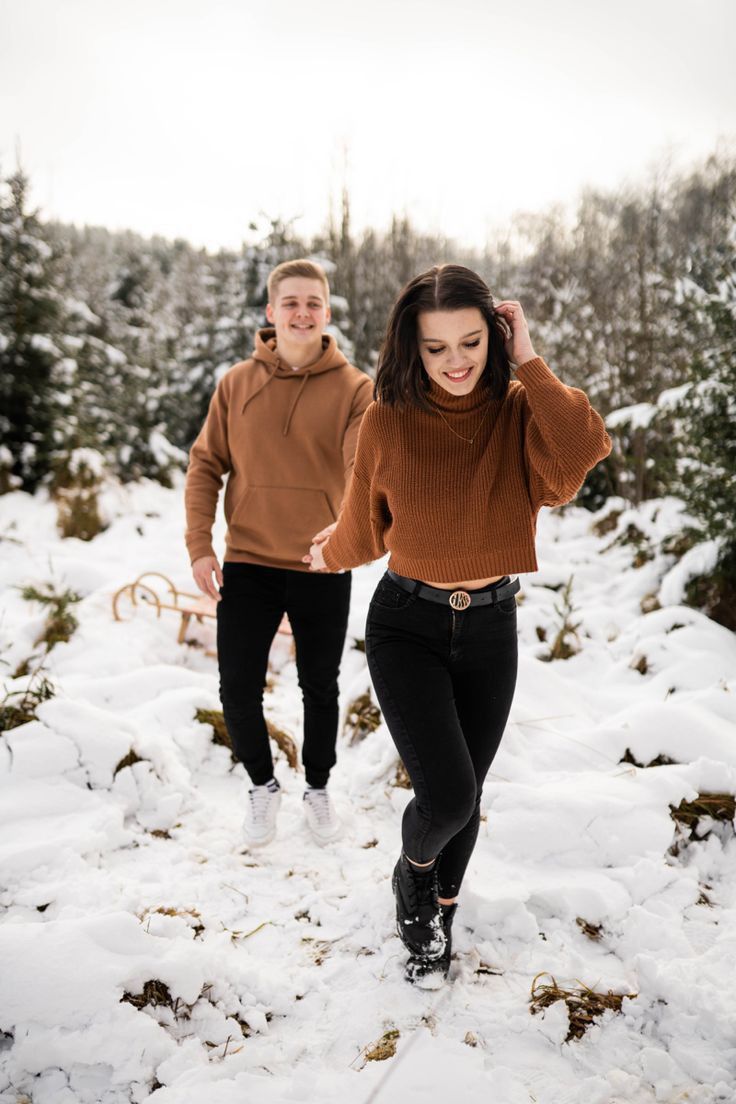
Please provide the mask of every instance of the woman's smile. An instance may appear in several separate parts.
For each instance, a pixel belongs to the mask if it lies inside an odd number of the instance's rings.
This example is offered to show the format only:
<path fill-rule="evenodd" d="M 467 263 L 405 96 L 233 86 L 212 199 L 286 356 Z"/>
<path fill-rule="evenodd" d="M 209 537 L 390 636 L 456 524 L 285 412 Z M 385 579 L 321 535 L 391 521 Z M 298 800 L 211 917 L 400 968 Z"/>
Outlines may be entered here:
<path fill-rule="evenodd" d="M 443 373 L 453 382 L 459 383 L 463 382 L 468 378 L 472 371 L 472 366 L 466 369 L 450 371 Z"/>

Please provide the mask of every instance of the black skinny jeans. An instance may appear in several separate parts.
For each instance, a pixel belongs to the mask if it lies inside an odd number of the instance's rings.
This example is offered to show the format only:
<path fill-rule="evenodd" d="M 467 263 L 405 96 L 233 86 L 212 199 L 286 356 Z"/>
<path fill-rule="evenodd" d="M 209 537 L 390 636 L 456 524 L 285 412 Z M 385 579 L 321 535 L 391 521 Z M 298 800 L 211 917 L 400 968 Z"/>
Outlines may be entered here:
<path fill-rule="evenodd" d="M 236 754 L 245 767 L 254 785 L 264 785 L 273 775 L 273 759 L 262 705 L 270 646 L 284 612 L 288 614 L 295 642 L 297 671 L 304 704 L 304 733 L 302 755 L 308 785 L 325 786 L 334 763 L 338 720 L 338 676 L 347 627 L 351 585 L 351 573 L 335 574 L 313 573 L 226 561 L 223 566 L 224 581 L 217 609 L 217 639 L 221 697 L 225 722 Z"/>
<path fill-rule="evenodd" d="M 409 774 L 415 792 L 404 813 L 402 831 L 404 853 L 416 862 L 425 863 L 440 855 L 438 869 L 441 898 L 455 898 L 477 839 L 483 781 L 500 743 L 511 706 L 516 682 L 518 650 L 514 596 L 496 605 L 479 606 L 458 612 L 405 591 L 386 574 L 382 577 L 370 603 L 366 632 L 366 652 L 373 684 L 389 730 Z"/>

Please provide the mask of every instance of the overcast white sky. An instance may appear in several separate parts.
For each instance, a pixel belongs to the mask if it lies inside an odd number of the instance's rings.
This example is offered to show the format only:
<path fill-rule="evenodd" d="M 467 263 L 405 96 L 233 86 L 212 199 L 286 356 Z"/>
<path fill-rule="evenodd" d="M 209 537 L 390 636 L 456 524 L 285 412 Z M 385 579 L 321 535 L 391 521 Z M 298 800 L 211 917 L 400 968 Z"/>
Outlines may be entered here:
<path fill-rule="evenodd" d="M 490 228 L 504 226 L 513 211 L 572 201 L 584 184 L 611 186 L 644 178 L 650 166 L 667 156 L 680 166 L 736 136 L 736 2 L 729 0 L 456 0 L 207 0 L 0 0 L 0 170 L 14 168 L 18 143 L 35 199 L 46 216 L 187 238 L 196 244 L 238 246 L 257 213 L 297 219 L 296 228 L 307 234 L 321 227 L 343 183 L 345 147 L 355 225 L 384 226 L 392 211 L 409 213 L 417 225 L 483 244 Z"/>

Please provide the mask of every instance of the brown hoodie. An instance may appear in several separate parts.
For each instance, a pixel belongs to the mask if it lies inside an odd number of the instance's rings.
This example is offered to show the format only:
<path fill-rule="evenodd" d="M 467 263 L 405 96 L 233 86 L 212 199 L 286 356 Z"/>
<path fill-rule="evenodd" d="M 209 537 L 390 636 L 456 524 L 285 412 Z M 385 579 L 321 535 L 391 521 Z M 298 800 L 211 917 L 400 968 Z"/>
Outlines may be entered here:
<path fill-rule="evenodd" d="M 253 356 L 230 369 L 217 384 L 204 425 L 192 447 L 185 485 L 186 541 L 191 561 L 214 553 L 211 534 L 219 492 L 226 473 L 225 514 L 228 525 L 225 560 L 307 571 L 309 566 L 300 562 L 316 532 L 336 520 L 351 475 L 360 420 L 372 397 L 372 381 L 366 374 L 349 364 L 331 335 L 323 334 L 323 353 L 315 363 L 294 370 L 279 358 L 273 328 L 258 331 Z"/>

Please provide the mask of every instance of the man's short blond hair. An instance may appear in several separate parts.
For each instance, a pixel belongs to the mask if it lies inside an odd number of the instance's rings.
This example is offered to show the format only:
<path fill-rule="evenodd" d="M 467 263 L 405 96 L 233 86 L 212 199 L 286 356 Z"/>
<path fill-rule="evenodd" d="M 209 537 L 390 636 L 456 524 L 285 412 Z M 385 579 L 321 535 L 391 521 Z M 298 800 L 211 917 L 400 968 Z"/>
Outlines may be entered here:
<path fill-rule="evenodd" d="M 277 293 L 279 285 L 287 278 L 296 277 L 319 280 L 324 286 L 327 301 L 329 305 L 330 291 L 326 271 L 317 263 L 304 258 L 283 262 L 271 271 L 267 281 L 268 301 L 272 304 Z"/>

